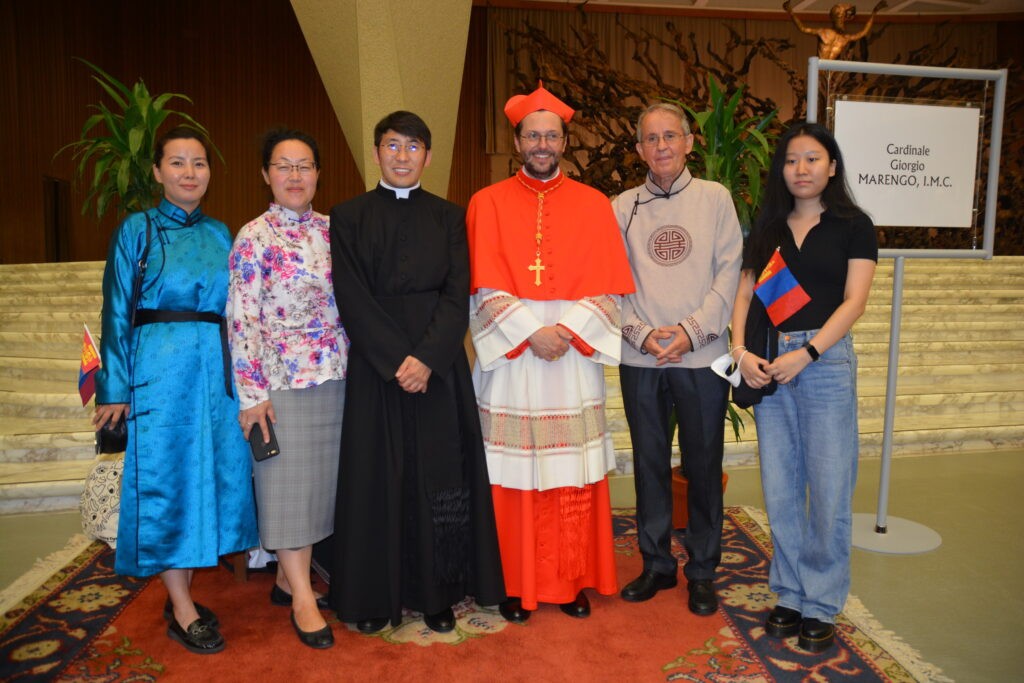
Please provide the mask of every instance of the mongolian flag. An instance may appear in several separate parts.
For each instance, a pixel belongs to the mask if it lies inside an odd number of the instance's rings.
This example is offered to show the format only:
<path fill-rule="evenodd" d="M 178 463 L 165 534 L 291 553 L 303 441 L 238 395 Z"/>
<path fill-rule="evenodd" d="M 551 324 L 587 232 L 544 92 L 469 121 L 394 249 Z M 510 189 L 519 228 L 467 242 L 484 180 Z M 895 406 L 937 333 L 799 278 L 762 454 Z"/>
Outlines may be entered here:
<path fill-rule="evenodd" d="M 87 405 L 95 393 L 95 375 L 100 366 L 100 361 L 97 348 L 86 324 L 85 326 L 82 346 L 80 371 L 78 383 L 83 406 Z"/>
<path fill-rule="evenodd" d="M 777 248 L 754 286 L 754 292 L 764 304 L 771 322 L 776 327 L 806 305 L 811 299 L 790 271 L 781 254 Z"/>

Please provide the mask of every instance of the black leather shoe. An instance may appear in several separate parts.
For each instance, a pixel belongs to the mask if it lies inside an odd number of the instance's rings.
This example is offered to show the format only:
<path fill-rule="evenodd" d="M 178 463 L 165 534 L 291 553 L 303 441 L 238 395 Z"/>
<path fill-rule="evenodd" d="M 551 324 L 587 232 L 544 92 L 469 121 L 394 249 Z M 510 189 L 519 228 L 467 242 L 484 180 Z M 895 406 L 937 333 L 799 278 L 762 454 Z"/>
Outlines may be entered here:
<path fill-rule="evenodd" d="M 450 607 L 438 613 L 430 615 L 424 614 L 424 622 L 432 631 L 440 633 L 447 633 L 452 631 L 455 627 L 456 619 L 453 611 Z"/>
<path fill-rule="evenodd" d="M 689 594 L 688 603 L 688 607 L 692 613 L 702 616 L 706 616 L 712 614 L 717 610 L 718 604 L 717 597 L 714 591 L 713 585 L 711 580 L 696 580 L 688 582 L 688 588 Z"/>
<path fill-rule="evenodd" d="M 562 612 L 570 616 L 578 618 L 585 618 L 589 616 L 591 612 L 590 602 L 584 592 L 580 591 L 577 595 L 574 601 L 562 604 L 559 606 Z"/>
<path fill-rule="evenodd" d="M 205 624 L 214 628 L 219 628 L 220 623 L 216 614 L 209 608 L 194 601 L 194 605 L 201 621 Z M 175 621 L 173 610 L 173 605 L 169 597 L 164 604 L 163 615 L 164 620 L 170 623 Z"/>
<path fill-rule="evenodd" d="M 291 612 L 290 616 L 292 625 L 300 641 L 305 645 L 311 648 L 318 649 L 326 649 L 332 647 L 334 643 L 333 633 L 329 625 L 327 625 L 321 629 L 309 632 L 301 630 L 295 619 L 294 612 Z"/>
<path fill-rule="evenodd" d="M 815 618 L 804 618 L 801 623 L 798 640 L 798 646 L 802 649 L 814 653 L 822 652 L 833 646 L 835 639 L 835 630 L 833 624 L 821 621 Z"/>
<path fill-rule="evenodd" d="M 499 611 L 504 618 L 509 622 L 523 624 L 530 618 L 531 611 L 523 609 L 520 598 L 510 598 L 499 605 Z"/>
<path fill-rule="evenodd" d="M 664 574 L 652 571 L 644 571 L 643 573 L 623 588 L 620 594 L 624 600 L 634 602 L 646 601 L 652 598 L 658 591 L 675 587 L 678 582 L 675 574 Z"/>
<path fill-rule="evenodd" d="M 800 629 L 802 617 L 800 612 L 783 606 L 778 605 L 774 607 L 766 620 L 765 626 L 765 630 L 768 635 L 775 638 L 786 638 L 797 634 Z"/>
<path fill-rule="evenodd" d="M 270 594 L 270 601 L 273 605 L 291 607 L 292 605 L 292 595 L 286 592 L 275 583 L 272 588 Z M 316 597 L 316 604 L 319 609 L 328 609 L 329 605 L 326 596 Z"/>
<path fill-rule="evenodd" d="M 210 626 L 199 619 L 195 620 L 184 630 L 173 617 L 167 631 L 167 635 L 184 646 L 189 651 L 198 654 L 211 654 L 223 651 L 226 642 L 216 628 Z"/>
<path fill-rule="evenodd" d="M 361 620 L 356 623 L 357 630 L 363 633 L 368 634 L 376 633 L 381 630 L 387 625 L 389 620 L 386 616 L 381 618 L 373 618 Z"/>

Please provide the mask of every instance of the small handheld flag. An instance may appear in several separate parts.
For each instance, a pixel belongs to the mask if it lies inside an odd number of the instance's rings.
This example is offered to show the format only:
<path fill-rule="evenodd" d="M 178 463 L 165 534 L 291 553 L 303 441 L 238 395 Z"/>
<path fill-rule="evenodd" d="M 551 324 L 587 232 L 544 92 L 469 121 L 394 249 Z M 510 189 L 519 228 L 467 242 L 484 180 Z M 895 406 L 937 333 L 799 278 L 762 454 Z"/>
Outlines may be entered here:
<path fill-rule="evenodd" d="M 83 406 L 87 405 L 95 393 L 95 375 L 100 366 L 100 361 L 98 351 L 87 325 L 85 325 L 81 356 L 81 363 L 78 384 Z"/>
<path fill-rule="evenodd" d="M 764 304 L 772 324 L 777 326 L 804 307 L 811 299 L 790 271 L 778 247 L 755 283 L 754 292 Z"/>

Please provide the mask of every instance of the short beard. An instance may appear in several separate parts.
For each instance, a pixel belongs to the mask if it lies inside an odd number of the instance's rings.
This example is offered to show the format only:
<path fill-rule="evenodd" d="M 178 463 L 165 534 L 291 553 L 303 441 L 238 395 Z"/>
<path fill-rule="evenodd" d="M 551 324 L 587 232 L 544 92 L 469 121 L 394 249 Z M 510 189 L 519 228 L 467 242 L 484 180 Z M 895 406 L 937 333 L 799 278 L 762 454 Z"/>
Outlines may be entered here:
<path fill-rule="evenodd" d="M 558 159 L 555 159 L 549 170 L 545 173 L 538 170 L 529 157 L 523 162 L 523 166 L 527 173 L 532 177 L 539 180 L 548 180 L 554 177 L 559 171 L 559 166 Z"/>

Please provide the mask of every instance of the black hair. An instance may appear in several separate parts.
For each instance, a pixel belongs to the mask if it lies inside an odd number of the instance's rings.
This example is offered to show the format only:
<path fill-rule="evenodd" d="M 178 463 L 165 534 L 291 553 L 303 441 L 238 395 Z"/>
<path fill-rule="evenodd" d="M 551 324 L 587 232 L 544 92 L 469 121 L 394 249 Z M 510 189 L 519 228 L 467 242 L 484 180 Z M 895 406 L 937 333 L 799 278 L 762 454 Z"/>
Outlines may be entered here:
<path fill-rule="evenodd" d="M 764 268 L 776 248 L 781 245 L 787 225 L 786 219 L 794 207 L 794 199 L 786 184 L 783 173 L 789 144 L 795 137 L 810 136 L 823 146 L 830 161 L 835 161 L 835 173 L 829 180 L 821 196 L 821 202 L 832 214 L 843 217 L 857 216 L 864 213 L 853 200 L 846 181 L 845 166 L 840 149 L 833 135 L 822 124 L 797 121 L 779 139 L 769 168 L 767 181 L 761 207 L 748 238 L 744 253 L 742 268 L 752 270 L 757 274 Z"/>
<path fill-rule="evenodd" d="M 417 115 L 409 111 L 399 110 L 387 115 L 376 124 L 374 131 L 374 145 L 378 148 L 385 133 L 390 130 L 414 140 L 419 140 L 427 150 L 431 150 L 431 131 L 425 122 Z"/>
<path fill-rule="evenodd" d="M 270 160 L 276 146 L 282 142 L 290 140 L 296 140 L 305 144 L 312 150 L 314 163 L 318 170 L 320 166 L 320 156 L 317 143 L 313 137 L 306 133 L 299 130 L 280 127 L 268 131 L 263 135 L 261 157 L 263 170 L 269 170 Z"/>
<path fill-rule="evenodd" d="M 193 128 L 185 126 L 178 126 L 169 130 L 159 137 L 154 144 L 153 155 L 153 165 L 159 168 L 164 154 L 164 149 L 167 143 L 173 140 L 180 139 L 195 139 L 203 146 L 208 164 L 212 164 L 212 160 L 210 144 L 205 135 Z"/>

